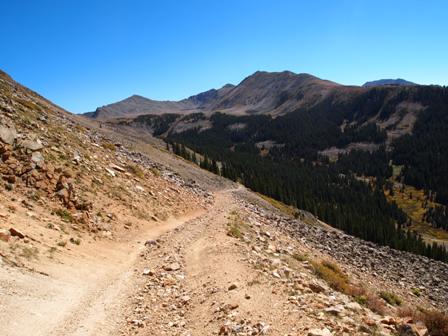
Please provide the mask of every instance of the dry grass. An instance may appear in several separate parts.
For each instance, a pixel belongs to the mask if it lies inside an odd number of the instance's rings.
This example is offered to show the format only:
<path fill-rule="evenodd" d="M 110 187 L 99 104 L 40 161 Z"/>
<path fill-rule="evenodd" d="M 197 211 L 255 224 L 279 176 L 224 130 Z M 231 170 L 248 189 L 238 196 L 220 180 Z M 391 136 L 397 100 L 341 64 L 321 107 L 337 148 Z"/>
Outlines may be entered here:
<path fill-rule="evenodd" d="M 412 307 L 406 306 L 397 309 L 397 315 L 402 318 L 407 317 L 411 318 L 415 321 L 419 321 L 423 323 L 428 328 L 429 335 L 434 336 L 444 336 L 448 335 L 448 315 L 442 312 L 434 310 L 425 310 L 421 308 L 416 309 Z"/>
<path fill-rule="evenodd" d="M 318 263 L 313 261 L 312 264 L 316 274 L 321 278 L 327 282 L 329 286 L 335 290 L 345 293 L 348 291 L 349 285 L 349 280 L 348 278 L 337 265 L 329 261 L 322 261 Z"/>
<path fill-rule="evenodd" d="M 255 193 L 259 196 L 273 206 L 282 212 L 288 215 L 293 217 L 297 217 L 298 213 L 298 210 L 294 207 L 285 204 L 279 201 L 269 197 L 260 193 Z"/>
<path fill-rule="evenodd" d="M 25 246 L 26 247 L 22 247 L 22 252 L 21 250 L 20 256 L 24 257 L 27 259 L 38 259 L 39 250 L 35 247 L 31 247 Z"/>
<path fill-rule="evenodd" d="M 128 166 L 127 164 L 127 169 L 129 172 L 142 179 L 145 177 L 145 173 L 143 169 L 139 166 L 134 164 L 129 164 Z"/>
<path fill-rule="evenodd" d="M 437 311 L 425 311 L 423 314 L 423 321 L 427 328 L 431 336 L 444 336 L 448 335 L 448 315 L 444 313 Z"/>
<path fill-rule="evenodd" d="M 115 151 L 116 150 L 116 146 L 114 144 L 107 142 L 103 142 L 102 145 L 103 148 L 111 151 Z"/>
<path fill-rule="evenodd" d="M 382 291 L 378 293 L 379 297 L 386 301 L 388 303 L 393 306 L 401 306 L 402 302 L 402 301 L 398 296 L 393 293 L 385 291 Z"/>
<path fill-rule="evenodd" d="M 347 275 L 342 271 L 338 265 L 329 261 L 323 261 L 319 262 L 311 262 L 317 275 L 328 283 L 330 287 L 347 295 L 351 296 L 360 304 L 365 306 L 374 312 L 383 315 L 386 313 L 386 308 L 384 302 L 379 297 L 368 291 L 364 287 L 351 284 Z"/>
<path fill-rule="evenodd" d="M 248 228 L 247 226 L 241 218 L 238 213 L 234 212 L 231 212 L 228 224 L 227 225 L 227 235 L 234 238 L 241 239 L 242 239 L 244 235 L 244 231 Z"/>

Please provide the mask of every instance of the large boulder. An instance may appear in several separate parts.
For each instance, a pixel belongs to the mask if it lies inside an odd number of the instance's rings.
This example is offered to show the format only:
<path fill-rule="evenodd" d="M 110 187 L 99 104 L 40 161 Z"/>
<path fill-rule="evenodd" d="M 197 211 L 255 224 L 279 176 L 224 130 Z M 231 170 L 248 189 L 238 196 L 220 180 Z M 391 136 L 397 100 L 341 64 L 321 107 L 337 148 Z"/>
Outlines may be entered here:
<path fill-rule="evenodd" d="M 15 129 L 13 128 L 9 128 L 2 125 L 0 125 L 0 140 L 4 143 L 11 145 L 13 144 L 18 135 Z"/>

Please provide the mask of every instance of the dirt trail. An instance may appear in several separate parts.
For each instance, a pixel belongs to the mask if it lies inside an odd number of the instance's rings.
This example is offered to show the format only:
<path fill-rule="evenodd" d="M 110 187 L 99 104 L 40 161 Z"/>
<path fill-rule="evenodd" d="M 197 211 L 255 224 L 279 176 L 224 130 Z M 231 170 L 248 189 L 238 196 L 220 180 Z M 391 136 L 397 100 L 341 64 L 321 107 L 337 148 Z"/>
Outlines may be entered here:
<path fill-rule="evenodd" d="M 86 246 L 82 255 L 64 258 L 60 263 L 43 265 L 45 271 L 49 276 L 43 275 L 5 266 L 0 269 L 0 325 L 2 325 L 2 335 L 12 336 L 29 335 L 108 335 L 116 326 L 121 306 L 126 303 L 128 292 L 132 287 L 132 275 L 136 259 L 143 248 L 145 240 L 156 238 L 162 234 L 177 227 L 185 222 L 201 215 L 204 211 L 196 211 L 180 218 L 172 218 L 160 224 L 152 224 L 135 235 L 120 242 L 105 241 Z"/>
<path fill-rule="evenodd" d="M 318 257 L 314 252 L 292 237 L 277 229 L 248 207 L 238 188 L 216 191 L 214 204 L 206 210 L 198 211 L 178 219 L 171 219 L 157 226 L 151 226 L 121 242 L 103 242 L 92 244 L 80 258 L 65 260 L 63 264 L 54 265 L 49 277 L 9 268 L 0 268 L 0 323 L 3 335 L 84 335 L 105 336 L 132 335 L 149 336 L 270 335 L 370 335 L 373 330 L 378 330 L 384 335 L 393 335 L 388 323 L 382 325 L 383 317 L 361 306 L 350 297 L 334 290 L 324 281 L 316 276 L 306 256 Z M 144 240 L 158 238 L 156 243 L 145 246 Z"/>

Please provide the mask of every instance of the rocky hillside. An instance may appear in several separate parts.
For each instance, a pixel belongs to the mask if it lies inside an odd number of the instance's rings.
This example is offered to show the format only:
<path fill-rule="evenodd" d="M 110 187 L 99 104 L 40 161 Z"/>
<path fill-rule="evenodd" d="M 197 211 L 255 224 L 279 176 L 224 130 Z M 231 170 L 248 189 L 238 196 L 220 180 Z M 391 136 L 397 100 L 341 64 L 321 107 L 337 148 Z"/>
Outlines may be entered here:
<path fill-rule="evenodd" d="M 210 173 L 164 150 L 155 139 L 114 125 L 102 124 L 72 115 L 12 80 L 8 75 L 0 73 L 0 174 L 2 182 L 0 197 L 0 319 L 3 335 L 300 335 L 314 336 L 365 335 L 447 335 L 448 319 L 441 311 L 446 310 L 448 296 L 447 265 L 375 245 L 352 237 L 330 227 L 306 212 L 295 212 L 278 202 L 260 197 L 240 185 Z"/>

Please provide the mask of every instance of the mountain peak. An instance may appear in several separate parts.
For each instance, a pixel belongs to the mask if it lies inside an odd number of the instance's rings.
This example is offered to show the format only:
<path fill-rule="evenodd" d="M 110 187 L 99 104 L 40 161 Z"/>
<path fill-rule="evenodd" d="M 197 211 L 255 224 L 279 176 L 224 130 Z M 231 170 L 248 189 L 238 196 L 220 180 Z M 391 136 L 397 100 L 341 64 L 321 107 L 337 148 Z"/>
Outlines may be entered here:
<path fill-rule="evenodd" d="M 413 86 L 418 85 L 418 84 L 399 78 L 395 79 L 383 79 L 372 81 L 367 82 L 363 84 L 363 87 L 384 86 Z"/>

